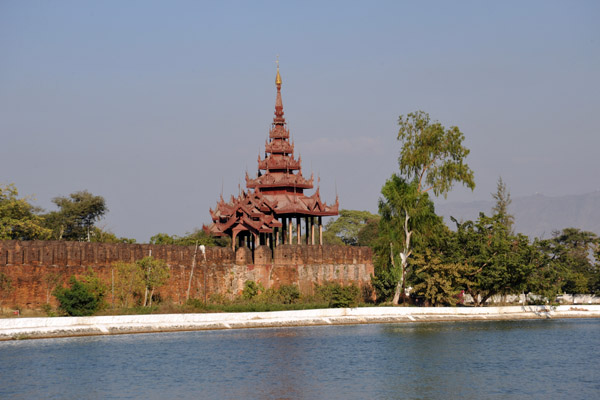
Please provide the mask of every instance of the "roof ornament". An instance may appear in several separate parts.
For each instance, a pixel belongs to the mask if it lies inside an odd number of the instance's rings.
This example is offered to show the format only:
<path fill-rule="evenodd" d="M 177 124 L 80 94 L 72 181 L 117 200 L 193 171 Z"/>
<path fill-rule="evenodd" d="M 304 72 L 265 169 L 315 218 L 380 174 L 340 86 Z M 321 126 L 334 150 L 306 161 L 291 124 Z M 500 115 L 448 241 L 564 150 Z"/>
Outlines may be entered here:
<path fill-rule="evenodd" d="M 279 70 L 279 55 L 277 55 L 276 63 L 277 67 L 276 81 L 276 85 L 280 86 L 282 83 L 282 81 Z"/>

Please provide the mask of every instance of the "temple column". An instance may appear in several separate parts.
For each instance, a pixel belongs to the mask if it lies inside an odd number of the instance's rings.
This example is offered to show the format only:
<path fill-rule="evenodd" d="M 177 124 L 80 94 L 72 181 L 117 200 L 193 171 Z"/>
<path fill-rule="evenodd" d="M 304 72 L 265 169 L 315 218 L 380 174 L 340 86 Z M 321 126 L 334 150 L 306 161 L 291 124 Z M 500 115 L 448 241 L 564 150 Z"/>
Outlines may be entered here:
<path fill-rule="evenodd" d="M 293 222 L 291 216 L 288 220 L 288 244 L 292 244 L 293 240 Z"/>
<path fill-rule="evenodd" d="M 308 245 L 310 240 L 309 221 L 309 217 L 305 217 L 305 231 L 306 233 L 305 244 Z"/>
<path fill-rule="evenodd" d="M 282 219 L 282 225 L 281 238 L 281 242 L 282 244 L 286 244 L 287 226 L 287 220 L 284 216 Z"/>
<path fill-rule="evenodd" d="M 273 232 L 274 238 L 274 246 L 278 246 L 279 244 L 279 228 L 275 227 L 274 230 L 274 234 Z"/>
<path fill-rule="evenodd" d="M 322 221 L 322 217 L 320 216 L 318 217 L 319 233 L 319 244 L 322 245 L 323 245 L 323 232 Z"/>
<path fill-rule="evenodd" d="M 311 224 L 311 244 L 314 245 L 315 243 L 315 234 L 314 217 L 312 217 L 310 218 Z"/>
<path fill-rule="evenodd" d="M 304 217 L 302 222 L 304 222 L 304 231 L 306 235 L 306 237 L 303 242 L 304 244 L 308 244 L 308 222 L 307 217 Z"/>
<path fill-rule="evenodd" d="M 296 218 L 297 228 L 297 244 L 300 245 L 301 243 L 301 218 L 299 217 Z"/>

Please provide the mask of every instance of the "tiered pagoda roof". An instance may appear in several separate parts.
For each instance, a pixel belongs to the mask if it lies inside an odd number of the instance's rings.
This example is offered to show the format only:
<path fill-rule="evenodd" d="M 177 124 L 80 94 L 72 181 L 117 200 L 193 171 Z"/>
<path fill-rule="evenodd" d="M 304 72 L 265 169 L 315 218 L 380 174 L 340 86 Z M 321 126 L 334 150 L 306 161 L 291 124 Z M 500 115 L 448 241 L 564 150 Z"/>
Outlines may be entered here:
<path fill-rule="evenodd" d="M 314 175 L 307 179 L 302 175 L 301 157 L 294 158 L 294 143 L 290 142 L 290 133 L 285 121 L 281 93 L 282 82 L 278 65 L 277 69 L 276 82 L 277 92 L 275 106 L 275 114 L 265 146 L 265 158 L 258 157 L 258 172 L 256 177 L 252 178 L 246 172 L 246 186 L 249 192 L 242 192 L 238 198 L 232 198 L 228 204 L 221 198 L 215 211 L 210 210 L 213 223 L 204 230 L 215 235 L 229 235 L 235 238 L 240 231 L 247 230 L 254 234 L 263 233 L 271 233 L 283 224 L 276 219 L 282 217 L 291 218 L 295 217 L 330 216 L 338 215 L 339 201 L 332 205 L 328 205 L 321 200 L 318 187 L 314 195 L 306 196 L 304 190 L 313 188 Z"/>

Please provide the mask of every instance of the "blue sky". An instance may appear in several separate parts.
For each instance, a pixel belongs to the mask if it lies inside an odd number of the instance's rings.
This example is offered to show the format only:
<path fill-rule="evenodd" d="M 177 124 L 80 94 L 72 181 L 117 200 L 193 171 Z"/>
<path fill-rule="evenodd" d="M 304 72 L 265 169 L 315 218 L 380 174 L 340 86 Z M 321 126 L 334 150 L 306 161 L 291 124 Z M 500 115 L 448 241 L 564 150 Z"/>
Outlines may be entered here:
<path fill-rule="evenodd" d="M 475 173 L 477 186 L 474 192 L 457 187 L 444 202 L 488 199 L 501 175 L 514 197 L 539 193 L 550 195 L 582 194 L 600 189 L 600 137 L 597 118 L 600 108 L 600 4 L 596 1 L 512 1 L 502 2 L 463 1 L 285 2 L 115 1 L 58 1 L 48 2 L 0 2 L 0 183 L 15 183 L 22 195 L 35 195 L 34 203 L 51 211 L 51 198 L 85 189 L 105 197 L 110 211 L 100 225 L 120 235 L 144 241 L 157 232 L 181 235 L 210 221 L 208 209 L 214 206 L 222 189 L 225 196 L 236 194 L 246 171 L 253 175 L 273 117 L 275 94 L 275 58 L 279 54 L 285 114 L 306 174 L 320 175 L 322 197 L 331 203 L 338 192 L 342 208 L 376 211 L 381 186 L 396 169 L 400 144 L 396 141 L 398 116 L 422 109 L 447 126 L 459 126 L 471 151 L 467 161 Z"/>

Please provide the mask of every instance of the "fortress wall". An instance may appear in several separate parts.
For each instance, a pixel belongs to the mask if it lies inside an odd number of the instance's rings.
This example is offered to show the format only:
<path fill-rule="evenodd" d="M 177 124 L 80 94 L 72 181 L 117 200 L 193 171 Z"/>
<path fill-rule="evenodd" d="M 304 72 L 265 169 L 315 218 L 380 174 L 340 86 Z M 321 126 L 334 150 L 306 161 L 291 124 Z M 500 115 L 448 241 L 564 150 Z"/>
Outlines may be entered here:
<path fill-rule="evenodd" d="M 120 262 L 130 263 L 149 255 L 166 261 L 171 273 L 170 281 L 157 292 L 161 298 L 178 303 L 185 302 L 194 256 L 194 246 L 181 246 L 138 244 L 116 244 L 51 241 L 0 241 L 0 278 L 4 275 L 10 283 L 10 289 L 0 287 L 0 307 L 12 307 L 37 308 L 46 303 L 57 305 L 52 292 L 55 287 L 65 284 L 71 275 L 80 276 L 91 268 L 108 287 L 106 299 L 110 304 L 113 300 L 112 284 L 116 273 L 116 265 Z M 248 248 L 240 248 L 234 253 L 230 248 L 206 247 L 204 256 L 198 249 L 190 290 L 190 298 L 204 299 L 216 294 L 231 298 L 240 294 L 247 279 L 259 282 L 266 288 L 277 288 L 282 285 L 297 284 L 302 294 L 312 294 L 314 285 L 330 281 L 336 281 L 346 285 L 351 283 L 363 286 L 370 284 L 370 276 L 373 272 L 372 254 L 370 248 L 361 247 L 306 245 L 282 245 L 272 250 L 265 246 L 259 246 L 253 254 Z"/>

